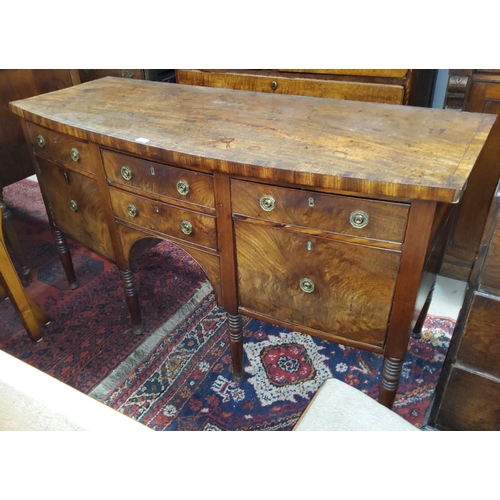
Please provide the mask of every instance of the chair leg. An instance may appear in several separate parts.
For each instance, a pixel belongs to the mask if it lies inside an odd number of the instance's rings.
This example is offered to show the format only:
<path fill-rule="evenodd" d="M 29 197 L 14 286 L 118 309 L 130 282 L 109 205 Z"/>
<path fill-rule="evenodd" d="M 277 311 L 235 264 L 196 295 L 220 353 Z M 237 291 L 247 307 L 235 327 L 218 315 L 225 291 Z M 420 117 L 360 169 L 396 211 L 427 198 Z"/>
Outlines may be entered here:
<path fill-rule="evenodd" d="M 6 248 L 1 224 L 2 218 L 2 210 L 0 206 L 0 296 L 8 296 L 16 311 L 24 327 L 33 341 L 39 341 L 43 336 L 41 328 L 41 324 L 46 324 L 51 320 L 43 311 L 26 293 L 16 272 Z"/>
<path fill-rule="evenodd" d="M 12 250 L 17 261 L 21 267 L 21 271 L 27 282 L 32 284 L 32 278 L 31 271 L 27 264 L 26 259 L 11 217 L 11 213 L 3 198 L 2 187 L 0 184 L 0 207 L 3 213 L 3 229 L 5 238 L 9 243 Z"/>

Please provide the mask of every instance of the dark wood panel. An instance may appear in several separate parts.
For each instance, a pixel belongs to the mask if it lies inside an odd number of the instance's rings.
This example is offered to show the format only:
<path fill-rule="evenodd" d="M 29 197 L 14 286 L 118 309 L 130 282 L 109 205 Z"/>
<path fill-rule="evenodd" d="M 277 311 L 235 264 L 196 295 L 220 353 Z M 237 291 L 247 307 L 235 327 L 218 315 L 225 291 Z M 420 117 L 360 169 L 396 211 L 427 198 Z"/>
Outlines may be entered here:
<path fill-rule="evenodd" d="M 466 431 L 500 431 L 500 385 L 498 381 L 491 380 L 485 377 L 454 367 L 451 373 L 449 381 L 445 391 L 439 416 L 438 427 L 445 430 Z"/>

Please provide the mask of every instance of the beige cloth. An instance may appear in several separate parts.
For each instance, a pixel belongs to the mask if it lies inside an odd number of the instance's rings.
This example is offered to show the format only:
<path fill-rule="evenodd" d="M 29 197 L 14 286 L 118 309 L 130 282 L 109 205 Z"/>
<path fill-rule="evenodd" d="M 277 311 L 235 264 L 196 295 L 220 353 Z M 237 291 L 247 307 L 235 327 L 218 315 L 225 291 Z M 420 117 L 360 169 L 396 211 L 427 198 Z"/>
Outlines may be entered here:
<path fill-rule="evenodd" d="M 417 431 L 420 430 L 395 413 L 379 403 L 359 390 L 341 381 L 332 378 L 325 381 L 308 406 L 294 428 L 295 431 Z"/>

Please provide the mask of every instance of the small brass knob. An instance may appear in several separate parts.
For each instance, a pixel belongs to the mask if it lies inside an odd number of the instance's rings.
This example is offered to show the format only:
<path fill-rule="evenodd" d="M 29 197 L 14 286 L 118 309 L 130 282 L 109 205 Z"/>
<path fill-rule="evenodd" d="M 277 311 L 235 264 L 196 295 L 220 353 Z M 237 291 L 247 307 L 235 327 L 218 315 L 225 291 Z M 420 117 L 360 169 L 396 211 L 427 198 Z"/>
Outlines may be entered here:
<path fill-rule="evenodd" d="M 363 211 L 355 211 L 350 214 L 350 224 L 355 228 L 359 228 L 357 229 L 363 228 L 368 225 L 369 220 L 369 216 Z"/>
<path fill-rule="evenodd" d="M 138 210 L 136 206 L 132 204 L 129 204 L 126 209 L 127 210 L 127 214 L 132 217 L 137 217 L 138 213 Z"/>
<path fill-rule="evenodd" d="M 271 84 L 271 88 L 274 92 L 277 89 L 278 85 L 276 81 L 272 81 Z"/>
<path fill-rule="evenodd" d="M 76 201 L 72 200 L 70 200 L 70 206 L 71 210 L 75 212 L 78 211 L 78 205 Z"/>
<path fill-rule="evenodd" d="M 276 206 L 276 202 L 274 198 L 272 196 L 268 195 L 264 195 L 260 200 L 260 204 L 261 208 L 265 211 L 272 211 Z"/>
<path fill-rule="evenodd" d="M 37 142 L 39 146 L 39 147 L 44 148 L 46 144 L 44 137 L 42 135 L 38 135 L 37 138 Z"/>
<path fill-rule="evenodd" d="M 189 235 L 193 232 L 193 228 L 192 224 L 188 221 L 187 220 L 183 220 L 180 225 L 181 230 L 184 234 Z"/>
<path fill-rule="evenodd" d="M 132 170 L 127 166 L 122 166 L 121 169 L 121 174 L 124 179 L 128 181 L 131 180 L 132 176 Z"/>
<path fill-rule="evenodd" d="M 313 292 L 315 288 L 315 284 L 314 283 L 311 279 L 307 278 L 302 278 L 304 279 L 301 279 L 299 284 L 302 291 L 306 293 L 311 293 Z"/>
<path fill-rule="evenodd" d="M 177 190 L 181 195 L 185 196 L 189 193 L 190 189 L 188 182 L 185 182 L 187 181 L 181 179 L 181 180 L 178 181 L 176 185 Z"/>
<path fill-rule="evenodd" d="M 80 156 L 78 151 L 76 148 L 72 148 L 70 151 L 70 156 L 73 161 L 78 162 L 80 158 Z"/>

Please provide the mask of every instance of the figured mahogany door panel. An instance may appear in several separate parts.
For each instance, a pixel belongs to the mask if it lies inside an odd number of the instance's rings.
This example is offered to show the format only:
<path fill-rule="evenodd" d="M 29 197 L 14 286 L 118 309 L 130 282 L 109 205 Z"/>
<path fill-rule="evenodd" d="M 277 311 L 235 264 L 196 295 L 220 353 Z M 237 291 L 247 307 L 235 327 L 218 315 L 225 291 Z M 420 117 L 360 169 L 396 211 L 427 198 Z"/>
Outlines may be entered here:
<path fill-rule="evenodd" d="M 303 190 L 278 187 L 243 181 L 233 180 L 231 188 L 232 194 L 232 209 L 235 214 L 310 228 L 315 228 L 356 237 L 399 243 L 403 242 L 409 209 L 409 205 L 344 196 L 324 194 Z"/>
<path fill-rule="evenodd" d="M 403 86 L 378 83 L 370 83 L 332 80 L 324 80 L 309 78 L 288 78 L 277 76 L 263 76 L 252 74 L 190 70 L 176 70 L 177 83 L 182 84 L 272 93 L 318 97 L 334 98 L 338 99 L 397 104 L 403 104 L 405 91 Z"/>
<path fill-rule="evenodd" d="M 53 163 L 43 158 L 37 157 L 37 175 L 45 198 L 48 202 L 52 218 L 57 227 L 78 243 L 91 250 L 113 260 L 114 258 L 108 227 L 105 221 L 104 209 L 100 202 L 100 194 L 96 180 Z"/>
<path fill-rule="evenodd" d="M 93 160 L 91 153 L 91 147 L 87 142 L 79 140 L 73 137 L 57 133 L 29 122 L 26 122 L 31 144 L 36 152 L 53 157 L 71 168 L 81 169 L 92 174 L 96 174 L 100 165 Z"/>
<path fill-rule="evenodd" d="M 457 355 L 457 359 L 473 369 L 486 372 L 496 377 L 500 378 L 500 365 L 498 361 L 500 358 L 500 336 L 498 330 L 498 326 L 500 323 L 500 298 L 489 296 L 486 297 L 475 292 L 472 304 Z"/>
<path fill-rule="evenodd" d="M 383 346 L 400 260 L 400 252 L 366 247 L 306 235 L 289 230 L 235 220 L 235 231 L 240 305 L 245 308 L 293 323 L 376 346 Z"/>
<path fill-rule="evenodd" d="M 167 165 L 160 164 L 139 158 L 103 150 L 102 153 L 106 175 L 111 183 L 139 190 L 144 193 L 152 193 L 179 200 L 179 201 L 212 208 L 215 206 L 213 176 Z"/>
<path fill-rule="evenodd" d="M 216 250 L 217 245 L 216 220 L 215 216 L 210 216 L 189 210 L 185 210 L 168 204 L 152 200 L 115 189 L 110 188 L 111 202 L 115 216 L 130 224 L 157 232 L 162 235 L 168 236 Z"/>
<path fill-rule="evenodd" d="M 437 416 L 437 427 L 448 430 L 465 431 L 500 431 L 500 381 L 485 377 L 454 366 L 450 375 Z"/>

